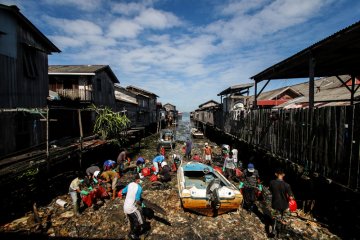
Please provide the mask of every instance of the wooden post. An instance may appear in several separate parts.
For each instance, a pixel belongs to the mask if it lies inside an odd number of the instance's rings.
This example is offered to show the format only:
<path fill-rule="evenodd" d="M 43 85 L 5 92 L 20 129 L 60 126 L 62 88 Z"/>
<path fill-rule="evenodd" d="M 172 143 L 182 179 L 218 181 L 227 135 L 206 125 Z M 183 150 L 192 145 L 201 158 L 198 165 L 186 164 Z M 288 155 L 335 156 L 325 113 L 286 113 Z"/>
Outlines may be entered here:
<path fill-rule="evenodd" d="M 312 109 L 314 106 L 314 85 L 315 67 L 315 61 L 314 57 L 310 54 L 309 61 L 309 109 Z"/>
<path fill-rule="evenodd" d="M 351 106 L 352 106 L 354 102 L 355 86 L 355 75 L 351 75 Z"/>
<path fill-rule="evenodd" d="M 48 172 L 50 169 L 50 165 L 49 148 L 49 109 L 47 105 L 46 110 L 46 154 L 47 168 Z"/>
<path fill-rule="evenodd" d="M 255 81 L 255 96 L 254 94 L 255 98 L 253 103 L 253 107 L 251 108 L 256 109 L 257 107 L 257 85 L 258 83 L 256 79 Z"/>
<path fill-rule="evenodd" d="M 82 125 L 81 110 L 79 109 L 77 110 L 78 114 L 79 129 L 80 131 L 80 148 L 79 163 L 81 169 L 82 166 L 82 159 L 83 143 L 83 130 Z"/>

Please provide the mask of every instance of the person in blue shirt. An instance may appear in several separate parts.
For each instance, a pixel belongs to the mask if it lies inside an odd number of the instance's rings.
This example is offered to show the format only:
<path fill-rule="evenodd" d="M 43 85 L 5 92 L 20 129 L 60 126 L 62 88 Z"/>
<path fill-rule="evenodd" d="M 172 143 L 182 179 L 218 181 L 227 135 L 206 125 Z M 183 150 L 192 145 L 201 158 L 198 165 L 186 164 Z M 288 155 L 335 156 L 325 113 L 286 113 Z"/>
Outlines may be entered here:
<path fill-rule="evenodd" d="M 160 164 L 164 161 L 165 157 L 162 155 L 158 154 L 153 160 L 153 166 L 155 167 L 156 171 L 154 172 L 155 176 L 159 171 L 159 164 Z"/>
<path fill-rule="evenodd" d="M 139 239 L 142 231 L 145 227 L 145 223 L 146 223 L 141 211 L 138 208 L 139 205 L 141 208 L 142 202 L 141 204 L 142 189 L 141 184 L 142 182 L 138 174 L 136 174 L 134 181 L 130 183 L 122 190 L 121 195 L 126 195 L 123 209 L 128 218 L 130 222 L 130 231 L 129 235 L 128 235 L 130 239 Z"/>

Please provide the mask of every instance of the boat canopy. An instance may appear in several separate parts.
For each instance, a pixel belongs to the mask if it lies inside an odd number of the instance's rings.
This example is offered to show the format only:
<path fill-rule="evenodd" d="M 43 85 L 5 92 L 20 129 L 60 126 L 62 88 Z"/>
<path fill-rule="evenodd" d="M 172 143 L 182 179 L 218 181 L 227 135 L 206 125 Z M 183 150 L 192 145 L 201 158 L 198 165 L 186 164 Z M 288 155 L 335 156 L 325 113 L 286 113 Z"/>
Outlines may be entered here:
<path fill-rule="evenodd" d="M 214 172 L 213 168 L 207 165 L 201 163 L 195 162 L 190 162 L 186 164 L 183 168 L 184 171 L 205 171 Z"/>

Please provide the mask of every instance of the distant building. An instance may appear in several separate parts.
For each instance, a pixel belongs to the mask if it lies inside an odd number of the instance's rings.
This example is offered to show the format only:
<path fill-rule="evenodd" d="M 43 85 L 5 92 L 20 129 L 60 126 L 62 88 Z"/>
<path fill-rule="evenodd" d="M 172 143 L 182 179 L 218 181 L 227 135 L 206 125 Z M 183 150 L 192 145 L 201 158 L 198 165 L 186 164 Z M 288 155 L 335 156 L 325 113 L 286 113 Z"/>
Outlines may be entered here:
<path fill-rule="evenodd" d="M 137 99 L 135 94 L 122 87 L 118 84 L 114 84 L 115 89 L 116 109 L 117 112 L 124 112 L 131 122 L 131 127 L 135 127 L 142 124 L 137 122 L 137 116 L 138 104 Z"/>
<path fill-rule="evenodd" d="M 45 138 L 45 123 L 40 122 L 42 111 L 40 108 L 46 107 L 49 92 L 47 68 L 48 64 L 48 55 L 54 52 L 61 52 L 58 48 L 26 18 L 19 10 L 16 6 L 8 6 L 0 4 L 0 106 L 1 110 L 0 119 L 0 135 L 3 140 L 0 144 L 0 156 L 15 151 L 30 147 L 44 142 Z"/>
<path fill-rule="evenodd" d="M 138 103 L 137 118 L 137 122 L 143 124 L 143 126 L 148 126 L 152 125 L 156 126 L 157 120 L 158 119 L 157 114 L 157 95 L 153 93 L 137 87 L 133 86 L 129 86 L 125 89 L 135 94 Z"/>

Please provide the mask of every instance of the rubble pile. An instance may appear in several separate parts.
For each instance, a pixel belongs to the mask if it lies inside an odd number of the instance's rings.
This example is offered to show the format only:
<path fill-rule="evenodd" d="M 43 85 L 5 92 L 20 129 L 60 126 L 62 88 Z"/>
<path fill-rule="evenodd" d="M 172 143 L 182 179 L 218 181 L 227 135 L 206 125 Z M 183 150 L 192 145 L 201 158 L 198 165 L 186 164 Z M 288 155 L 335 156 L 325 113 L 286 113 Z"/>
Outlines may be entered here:
<path fill-rule="evenodd" d="M 176 175 L 174 171 L 171 183 L 162 184 L 157 182 L 150 182 L 148 178 L 144 178 L 143 189 L 143 198 L 161 207 L 166 211 L 165 215 L 147 208 L 144 209 L 144 214 L 150 223 L 151 229 L 145 239 L 268 239 L 265 230 L 265 220 L 260 216 L 242 209 L 215 217 L 205 217 L 182 209 L 178 194 Z M 121 239 L 126 238 L 129 230 L 129 223 L 123 211 L 124 199 L 117 198 L 114 200 L 108 199 L 97 209 L 92 207 L 83 209 L 80 216 L 73 215 L 70 196 L 66 194 L 59 196 L 46 206 L 38 207 L 35 211 L 29 212 L 23 217 L 0 227 L 0 232 L 37 233 L 49 236 L 66 237 Z M 280 239 L 340 239 L 325 228 L 309 218 L 309 221 L 305 220 L 305 216 L 300 213 L 302 220 L 296 216 L 289 217 Z M 140 150 L 139 154 L 151 160 L 156 152 L 156 141 L 151 138 L 145 144 L 146 148 Z M 195 141 L 193 153 L 201 154 L 202 146 L 206 139 L 201 139 Z M 125 185 L 132 180 L 132 174 L 127 174 L 120 179 L 120 185 Z M 167 156 L 174 152 L 181 153 L 182 144 L 180 143 L 171 151 L 167 152 Z M 220 154 L 221 149 L 213 143 L 208 143 L 213 146 L 214 154 Z M 62 207 L 56 203 L 57 198 L 67 202 L 68 206 Z M 264 214 L 264 202 L 258 204 L 260 214 Z"/>

